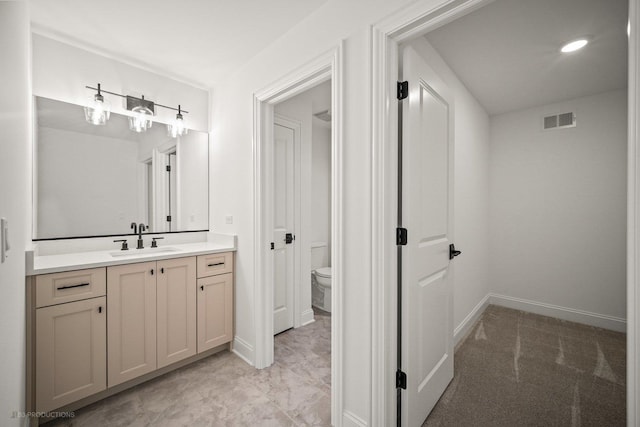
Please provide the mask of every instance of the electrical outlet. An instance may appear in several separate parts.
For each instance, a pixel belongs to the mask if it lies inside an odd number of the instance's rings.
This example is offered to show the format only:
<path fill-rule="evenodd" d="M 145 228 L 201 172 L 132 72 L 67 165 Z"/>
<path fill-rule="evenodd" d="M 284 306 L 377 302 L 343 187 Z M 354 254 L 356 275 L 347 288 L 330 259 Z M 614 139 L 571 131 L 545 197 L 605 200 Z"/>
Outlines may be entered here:
<path fill-rule="evenodd" d="M 225 217 L 225 223 L 228 224 L 233 224 L 233 216 L 229 215 Z"/>

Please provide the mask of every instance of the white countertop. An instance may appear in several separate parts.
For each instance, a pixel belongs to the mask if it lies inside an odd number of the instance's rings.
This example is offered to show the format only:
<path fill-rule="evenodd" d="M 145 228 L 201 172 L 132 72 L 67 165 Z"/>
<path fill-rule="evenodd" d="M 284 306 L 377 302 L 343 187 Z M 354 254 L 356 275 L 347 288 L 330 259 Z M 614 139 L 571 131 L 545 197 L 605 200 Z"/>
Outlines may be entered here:
<path fill-rule="evenodd" d="M 27 257 L 27 275 L 34 275 L 116 265 L 184 257 L 206 254 L 235 251 L 235 244 L 212 242 L 197 242 L 195 243 L 169 244 L 155 248 L 147 248 L 139 250 L 134 248 L 127 251 L 114 250 L 86 251 L 74 253 L 69 253 Z"/>

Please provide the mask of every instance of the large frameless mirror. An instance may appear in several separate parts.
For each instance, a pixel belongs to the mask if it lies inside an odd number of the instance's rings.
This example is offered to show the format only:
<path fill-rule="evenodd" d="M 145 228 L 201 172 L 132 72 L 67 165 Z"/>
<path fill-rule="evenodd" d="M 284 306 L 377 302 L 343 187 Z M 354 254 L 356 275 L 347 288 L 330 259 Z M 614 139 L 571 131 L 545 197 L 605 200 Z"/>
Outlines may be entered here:
<path fill-rule="evenodd" d="M 164 125 L 153 126 L 142 134 L 130 131 L 127 116 L 113 113 L 105 126 L 97 126 L 87 123 L 82 106 L 35 96 L 36 125 L 34 129 L 35 144 L 34 191 L 34 240 L 118 235 L 132 233 L 130 226 L 132 222 L 148 224 L 150 232 L 208 231 L 208 133 L 190 130 L 186 135 L 175 138 L 168 136 Z"/>

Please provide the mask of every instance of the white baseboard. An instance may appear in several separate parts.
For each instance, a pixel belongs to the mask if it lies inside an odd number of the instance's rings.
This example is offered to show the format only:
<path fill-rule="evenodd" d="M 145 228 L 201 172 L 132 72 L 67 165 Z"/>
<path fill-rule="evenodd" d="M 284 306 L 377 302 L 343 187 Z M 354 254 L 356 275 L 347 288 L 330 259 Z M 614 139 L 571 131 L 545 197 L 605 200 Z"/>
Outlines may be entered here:
<path fill-rule="evenodd" d="M 241 338 L 236 335 L 234 338 L 232 351 L 239 357 L 251 366 L 255 366 L 254 359 L 255 361 L 254 347 Z"/>
<path fill-rule="evenodd" d="M 489 305 L 489 299 L 491 294 L 487 294 L 472 310 L 462 321 L 454 330 L 454 347 L 464 338 L 488 305 Z"/>
<path fill-rule="evenodd" d="M 365 427 L 368 425 L 366 421 L 349 411 L 344 411 L 343 416 L 342 425 L 345 427 Z"/>
<path fill-rule="evenodd" d="M 620 332 L 626 332 L 627 319 L 565 307 L 508 296 L 491 293 L 488 295 L 490 304 L 506 307 L 575 322 Z"/>
<path fill-rule="evenodd" d="M 301 315 L 301 326 L 304 326 L 314 322 L 315 321 L 313 309 L 309 308 L 309 309 L 302 312 Z"/>

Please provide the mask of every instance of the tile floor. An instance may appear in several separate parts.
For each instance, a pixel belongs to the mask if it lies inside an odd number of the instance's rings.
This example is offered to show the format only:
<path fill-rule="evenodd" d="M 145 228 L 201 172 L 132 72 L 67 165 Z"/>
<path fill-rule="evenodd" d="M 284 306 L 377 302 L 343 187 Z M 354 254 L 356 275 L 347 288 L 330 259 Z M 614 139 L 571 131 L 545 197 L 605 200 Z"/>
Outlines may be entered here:
<path fill-rule="evenodd" d="M 330 406 L 331 374 L 330 366 L 331 320 L 328 314 L 317 310 L 314 324 L 287 331 L 275 337 L 275 364 L 266 369 L 257 370 L 247 364 L 232 353 L 226 351 L 177 370 L 77 411 L 74 418 L 50 421 L 46 426 L 168 426 L 330 426 Z"/>

